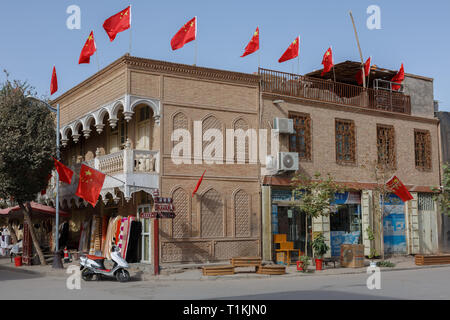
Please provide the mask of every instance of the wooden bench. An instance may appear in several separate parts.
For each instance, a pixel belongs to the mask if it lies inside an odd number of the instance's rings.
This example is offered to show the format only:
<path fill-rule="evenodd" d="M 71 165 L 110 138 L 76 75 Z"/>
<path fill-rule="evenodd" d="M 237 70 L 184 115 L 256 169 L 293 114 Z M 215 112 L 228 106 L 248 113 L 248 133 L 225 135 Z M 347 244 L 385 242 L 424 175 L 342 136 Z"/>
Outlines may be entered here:
<path fill-rule="evenodd" d="M 323 258 L 323 262 L 327 267 L 328 265 L 328 263 L 333 263 L 333 267 L 336 268 L 335 264 L 341 259 L 338 257 L 329 257 L 327 258 Z"/>
<path fill-rule="evenodd" d="M 415 264 L 423 266 L 424 265 L 433 265 L 446 264 L 450 264 L 450 255 L 416 255 L 415 258 Z"/>
<path fill-rule="evenodd" d="M 219 266 L 206 266 L 202 267 L 202 269 L 203 275 L 208 276 L 227 275 L 232 275 L 236 272 L 234 272 L 234 267 L 231 265 L 223 265 Z"/>
<path fill-rule="evenodd" d="M 256 267 L 256 273 L 258 274 L 277 275 L 282 275 L 286 273 L 286 269 L 285 266 L 275 265 L 261 265 Z"/>
<path fill-rule="evenodd" d="M 255 267 L 260 265 L 262 260 L 258 257 L 235 257 L 230 259 L 230 262 L 233 267 L 251 267 L 255 266 Z"/>

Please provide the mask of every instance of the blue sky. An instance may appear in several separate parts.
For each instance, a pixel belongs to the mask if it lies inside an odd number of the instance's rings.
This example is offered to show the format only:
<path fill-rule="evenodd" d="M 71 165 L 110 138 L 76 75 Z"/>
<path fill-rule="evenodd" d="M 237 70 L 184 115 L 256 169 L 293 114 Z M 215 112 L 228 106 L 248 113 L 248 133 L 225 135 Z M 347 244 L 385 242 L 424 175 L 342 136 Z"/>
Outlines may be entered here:
<path fill-rule="evenodd" d="M 8 70 L 14 79 L 26 80 L 37 89 L 39 95 L 48 96 L 52 65 L 56 65 L 60 89 L 52 98 L 57 96 L 98 71 L 97 57 L 92 57 L 90 65 L 78 65 L 80 50 L 92 28 L 98 48 L 98 57 L 101 69 L 129 51 L 129 30 L 119 34 L 114 42 L 110 42 L 102 27 L 104 20 L 131 4 L 133 12 L 132 31 L 132 55 L 187 64 L 194 64 L 194 43 L 190 43 L 180 50 L 171 51 L 170 40 L 182 25 L 194 16 L 198 16 L 198 65 L 208 67 L 249 73 L 257 71 L 258 54 L 239 58 L 257 26 L 260 30 L 260 61 L 262 67 L 289 72 L 298 65 L 290 62 L 279 64 L 277 60 L 297 35 L 301 35 L 300 48 L 300 73 L 306 73 L 320 68 L 323 53 L 332 44 L 336 63 L 348 60 L 360 60 L 348 11 L 352 10 L 357 26 L 364 57 L 371 55 L 374 63 L 381 67 L 398 70 L 403 61 L 406 72 L 434 78 L 435 99 L 440 101 L 441 110 L 450 111 L 450 92 L 449 63 L 450 43 L 448 35 L 450 30 L 450 0 L 421 1 L 355 0 L 324 0 L 320 1 L 290 0 L 281 1 L 251 0 L 209 0 L 161 1 L 139 0 L 134 1 L 116 0 L 54 0 L 36 1 L 15 0 L 2 4 L 2 17 L 0 21 L 0 68 Z M 66 10 L 69 5 L 78 5 L 81 9 L 81 30 L 69 30 L 66 26 L 67 15 Z M 378 5 L 381 9 L 381 30 L 369 30 L 366 26 L 367 15 L 366 10 L 369 5 Z"/>

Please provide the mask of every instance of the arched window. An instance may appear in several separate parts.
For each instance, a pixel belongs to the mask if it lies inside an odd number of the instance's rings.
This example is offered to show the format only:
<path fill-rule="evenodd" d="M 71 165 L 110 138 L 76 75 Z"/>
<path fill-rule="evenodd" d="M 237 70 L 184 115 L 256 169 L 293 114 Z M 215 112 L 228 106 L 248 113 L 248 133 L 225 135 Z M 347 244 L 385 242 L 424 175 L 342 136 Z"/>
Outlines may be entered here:
<path fill-rule="evenodd" d="M 202 125 L 203 148 L 203 150 L 213 141 L 209 142 L 210 135 L 209 137 L 208 133 L 208 129 L 217 129 L 221 131 L 222 131 L 222 123 L 214 116 L 210 116 L 203 120 Z M 215 156 L 214 152 L 211 156 L 213 157 Z"/>
<path fill-rule="evenodd" d="M 189 124 L 188 119 L 182 112 L 178 112 L 173 118 L 173 131 L 180 129 L 189 130 Z M 179 155 L 181 157 L 183 157 L 184 156 L 183 151 L 182 149 Z M 172 142 L 175 144 L 178 142 Z"/>
<path fill-rule="evenodd" d="M 243 144 L 241 143 L 245 143 L 245 157 L 244 159 L 247 164 L 249 160 L 249 142 L 250 144 L 249 137 L 247 137 L 246 135 L 244 139 L 240 139 L 239 140 L 237 136 L 234 139 L 234 160 L 237 161 L 238 159 L 238 143 Z M 238 130 L 241 130 L 246 134 L 249 127 L 246 121 L 242 119 L 238 119 L 234 124 L 234 132 L 236 136 Z"/>
<path fill-rule="evenodd" d="M 223 229 L 223 202 L 220 193 L 213 189 L 211 189 L 204 194 L 201 198 L 201 237 L 205 238 L 222 237 L 224 236 Z"/>
<path fill-rule="evenodd" d="M 235 193 L 234 197 L 235 233 L 236 237 L 251 237 L 250 226 L 250 197 L 244 190 L 240 190 Z"/>
<path fill-rule="evenodd" d="M 173 238 L 186 238 L 190 236 L 189 212 L 189 198 L 187 192 L 182 189 L 183 188 L 178 188 L 173 192 L 172 197 L 174 206 L 176 209 L 176 215 L 172 222 L 172 228 L 173 232 L 172 234 Z"/>

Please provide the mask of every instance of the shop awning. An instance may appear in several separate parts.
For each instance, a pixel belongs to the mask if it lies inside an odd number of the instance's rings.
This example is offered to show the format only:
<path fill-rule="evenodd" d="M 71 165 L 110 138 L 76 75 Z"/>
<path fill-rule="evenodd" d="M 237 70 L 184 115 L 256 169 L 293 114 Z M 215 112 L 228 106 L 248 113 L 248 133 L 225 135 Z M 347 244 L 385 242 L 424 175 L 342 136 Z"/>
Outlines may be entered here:
<path fill-rule="evenodd" d="M 56 214 L 56 209 L 52 207 L 37 203 L 31 201 L 30 205 L 34 214 L 41 214 L 49 216 L 55 216 Z M 16 217 L 18 217 L 22 215 L 22 210 L 18 204 L 17 206 L 11 207 L 4 209 L 0 209 L 0 215 L 8 215 Z M 59 213 L 60 217 L 70 217 L 70 213 L 60 210 L 59 209 Z"/>

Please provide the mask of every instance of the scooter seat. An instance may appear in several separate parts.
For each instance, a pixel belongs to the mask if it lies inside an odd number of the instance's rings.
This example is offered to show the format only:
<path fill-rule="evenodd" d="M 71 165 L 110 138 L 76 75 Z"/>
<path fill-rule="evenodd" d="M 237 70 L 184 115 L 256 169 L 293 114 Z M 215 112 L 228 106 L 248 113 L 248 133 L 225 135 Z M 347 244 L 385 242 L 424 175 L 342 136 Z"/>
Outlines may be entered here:
<path fill-rule="evenodd" d="M 106 258 L 104 257 L 92 255 L 86 255 L 87 258 L 93 260 L 103 260 Z"/>

